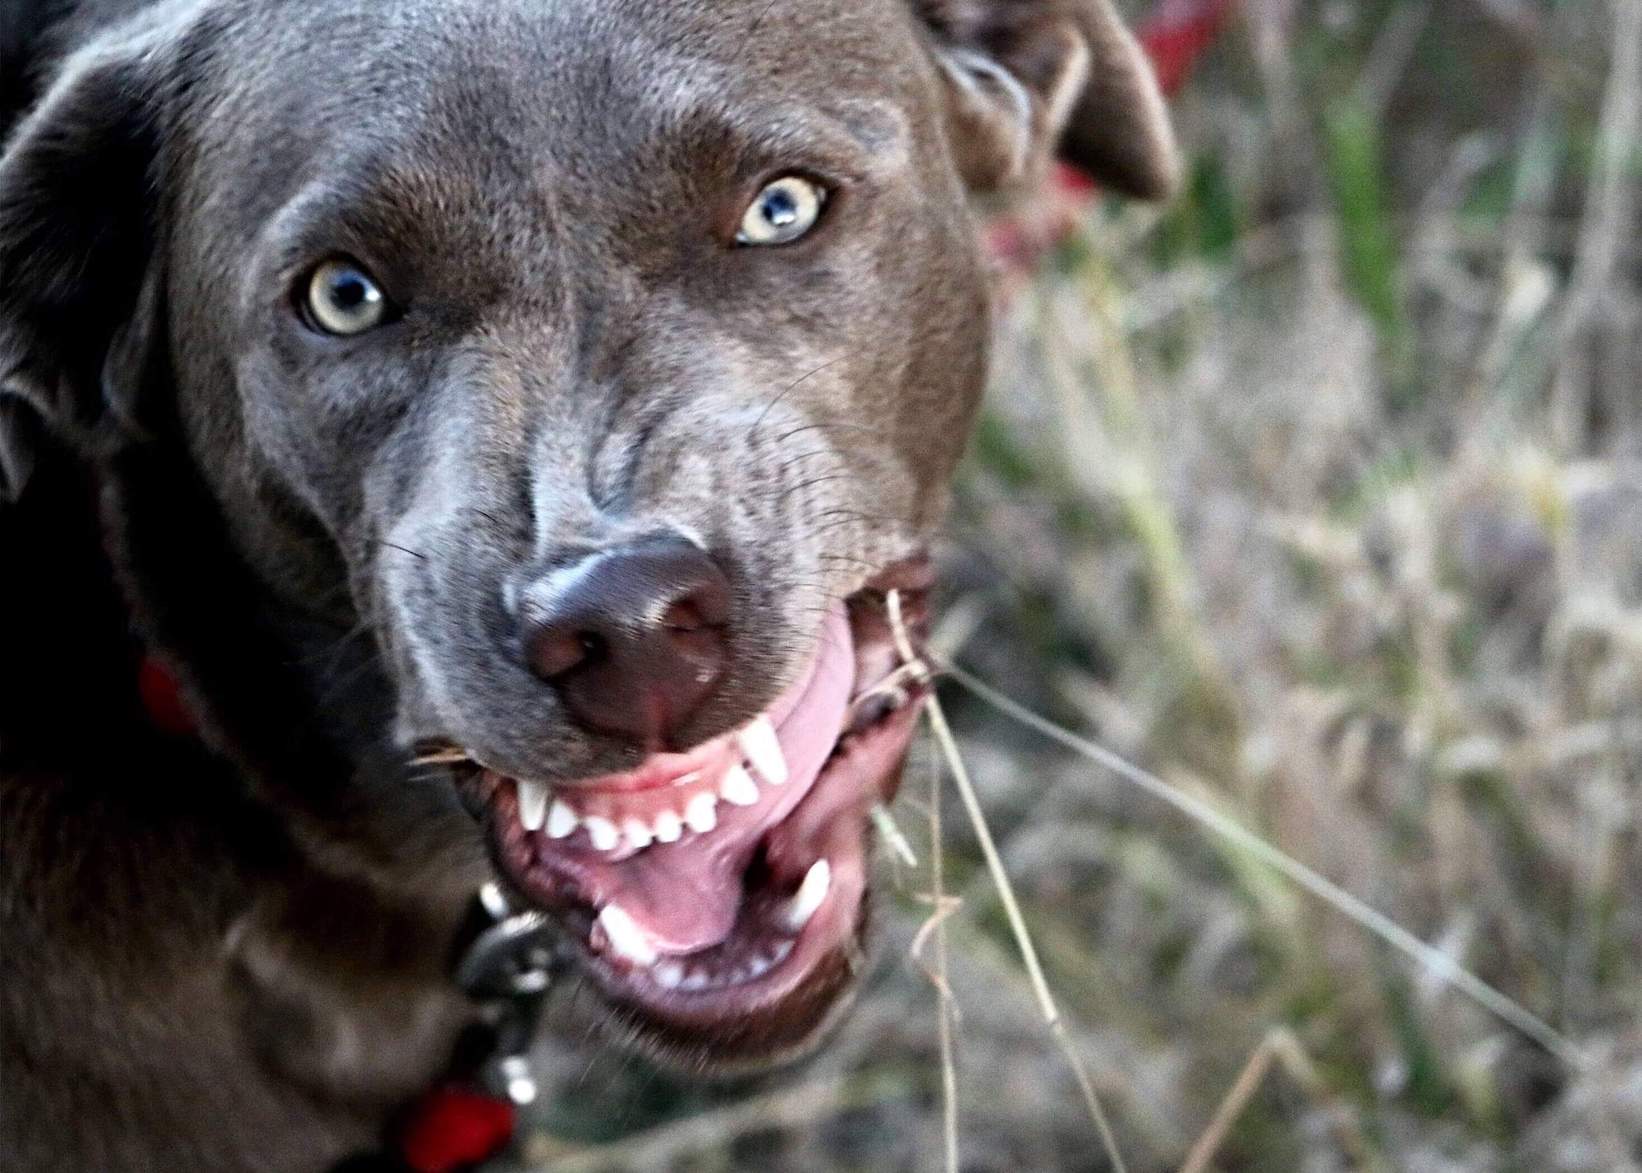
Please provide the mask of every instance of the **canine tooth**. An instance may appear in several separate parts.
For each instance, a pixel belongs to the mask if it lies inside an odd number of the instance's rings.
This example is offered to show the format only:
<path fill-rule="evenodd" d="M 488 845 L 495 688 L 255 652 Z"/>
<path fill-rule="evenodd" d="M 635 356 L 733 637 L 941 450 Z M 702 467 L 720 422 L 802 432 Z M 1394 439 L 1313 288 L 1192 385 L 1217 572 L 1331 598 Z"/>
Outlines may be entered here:
<path fill-rule="evenodd" d="M 600 851 L 608 851 L 616 847 L 620 840 L 620 833 L 615 823 L 606 818 L 598 816 L 588 816 L 583 821 L 593 847 Z"/>
<path fill-rule="evenodd" d="M 635 849 L 642 849 L 650 845 L 654 837 L 651 828 L 640 819 L 629 817 L 622 822 L 622 830 L 631 846 Z"/>
<path fill-rule="evenodd" d="M 674 990 L 679 988 L 684 978 L 684 968 L 680 962 L 673 960 L 663 960 L 653 966 L 651 972 L 652 979 L 660 986 L 665 989 Z"/>
<path fill-rule="evenodd" d="M 781 785 L 787 780 L 789 773 L 783 750 L 773 725 L 767 715 L 761 714 L 742 730 L 740 737 L 740 745 L 748 761 L 766 781 L 774 785 Z"/>
<path fill-rule="evenodd" d="M 797 891 L 782 911 L 780 921 L 789 931 L 795 933 L 801 931 L 824 901 L 830 888 L 831 872 L 829 861 L 823 858 L 815 862 L 806 873 Z"/>
<path fill-rule="evenodd" d="M 676 812 L 664 811 L 656 815 L 653 825 L 653 833 L 655 841 L 662 843 L 671 843 L 676 841 L 681 837 L 683 826 L 680 816 Z"/>
<path fill-rule="evenodd" d="M 555 799 L 548 812 L 546 828 L 549 838 L 562 839 L 573 833 L 580 824 L 581 820 L 567 803 L 560 799 Z"/>
<path fill-rule="evenodd" d="M 518 809 L 520 822 L 527 831 L 536 831 L 542 827 L 547 806 L 548 788 L 542 783 L 521 780 L 516 783 L 518 800 Z"/>
<path fill-rule="evenodd" d="M 711 832 L 717 825 L 716 809 L 717 797 L 709 792 L 701 792 L 692 797 L 686 804 L 683 814 L 683 821 L 690 829 L 699 833 Z"/>
<path fill-rule="evenodd" d="M 738 764 L 730 767 L 724 776 L 719 791 L 721 797 L 732 804 L 739 806 L 749 806 L 754 804 L 760 799 L 757 785 L 745 768 Z"/>
<path fill-rule="evenodd" d="M 609 904 L 600 912 L 596 923 L 602 927 L 611 949 L 616 954 L 639 965 L 648 966 L 656 962 L 657 954 L 633 918 L 616 904 Z"/>

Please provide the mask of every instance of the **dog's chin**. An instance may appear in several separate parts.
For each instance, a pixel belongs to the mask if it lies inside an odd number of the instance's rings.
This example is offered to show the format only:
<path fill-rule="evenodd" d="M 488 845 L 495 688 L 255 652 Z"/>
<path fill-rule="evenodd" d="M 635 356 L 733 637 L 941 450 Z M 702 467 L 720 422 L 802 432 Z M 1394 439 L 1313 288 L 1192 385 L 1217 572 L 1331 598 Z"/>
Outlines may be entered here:
<path fill-rule="evenodd" d="M 480 768 L 462 781 L 467 797 L 487 825 L 497 868 L 522 900 L 553 914 L 579 953 L 583 967 L 635 1042 L 657 1057 L 728 1073 L 795 1058 L 817 1043 L 846 1007 L 862 967 L 867 919 L 871 811 L 894 794 L 927 684 L 897 656 L 886 610 L 886 592 L 898 591 L 910 633 L 920 636 L 926 623 L 927 565 L 919 561 L 886 572 L 826 615 L 801 678 L 749 724 L 681 753 L 657 753 L 626 773 L 545 787 Z"/>

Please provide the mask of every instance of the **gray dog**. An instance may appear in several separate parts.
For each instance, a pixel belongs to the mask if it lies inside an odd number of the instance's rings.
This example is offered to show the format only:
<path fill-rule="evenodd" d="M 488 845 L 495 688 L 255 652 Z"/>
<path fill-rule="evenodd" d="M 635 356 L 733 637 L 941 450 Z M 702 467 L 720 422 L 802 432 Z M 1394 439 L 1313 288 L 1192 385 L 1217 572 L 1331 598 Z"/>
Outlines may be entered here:
<path fill-rule="evenodd" d="M 3 783 L 3 1155 L 8 1169 L 316 1170 L 378 1147 L 402 1108 L 458 1065 L 477 1010 L 451 978 L 475 891 L 496 875 L 514 909 L 549 917 L 617 1037 L 699 1068 L 744 1069 L 802 1053 L 839 1013 L 862 967 L 869 809 L 892 794 L 923 687 L 895 656 L 885 612 L 892 591 L 919 632 L 931 583 L 926 553 L 984 381 L 990 298 L 970 197 L 1033 180 L 1059 148 L 1118 191 L 1157 198 L 1176 170 L 1161 100 L 1134 43 L 1105 0 L 204 0 L 157 4 L 12 1 L 4 16 L 6 150 L 0 165 L 0 779 Z"/>

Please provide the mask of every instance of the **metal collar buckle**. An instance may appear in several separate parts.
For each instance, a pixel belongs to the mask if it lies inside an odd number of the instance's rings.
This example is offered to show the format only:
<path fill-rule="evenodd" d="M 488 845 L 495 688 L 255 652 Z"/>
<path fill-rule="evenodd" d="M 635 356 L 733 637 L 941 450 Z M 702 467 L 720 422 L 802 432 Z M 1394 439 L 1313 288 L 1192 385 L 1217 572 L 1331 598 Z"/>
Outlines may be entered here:
<path fill-rule="evenodd" d="M 480 1004 L 482 1016 L 494 1034 L 495 1047 L 479 1069 L 478 1080 L 487 1091 L 521 1106 L 533 1101 L 538 1090 L 527 1059 L 543 1001 L 556 976 L 565 968 L 567 960 L 554 925 L 545 914 L 535 910 L 514 911 L 497 884 L 489 881 L 481 887 L 476 901 L 482 918 L 490 923 L 477 934 L 455 967 L 454 978 L 465 993 Z"/>

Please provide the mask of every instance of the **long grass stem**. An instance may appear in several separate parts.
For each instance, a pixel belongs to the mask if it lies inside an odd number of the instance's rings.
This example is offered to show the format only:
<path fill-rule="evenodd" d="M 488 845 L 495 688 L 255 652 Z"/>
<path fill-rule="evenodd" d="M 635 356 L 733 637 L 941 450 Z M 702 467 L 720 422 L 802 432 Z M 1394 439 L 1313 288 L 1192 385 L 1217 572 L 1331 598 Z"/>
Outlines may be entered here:
<path fill-rule="evenodd" d="M 996 887 L 1041 1012 L 1072 1071 L 1114 1173 L 1127 1173 L 1108 1118 L 1084 1063 L 1068 1033 L 1045 976 L 1030 933 L 956 743 L 936 696 L 928 696 L 925 711 L 935 740 L 946 761 Z M 900 655 L 909 663 L 919 662 L 904 628 L 898 593 L 893 591 L 888 594 L 889 615 Z"/>
<path fill-rule="evenodd" d="M 943 670 L 974 695 L 1007 716 L 1107 769 L 1151 796 L 1170 805 L 1216 835 L 1275 870 L 1420 965 L 1432 977 L 1456 989 L 1546 1049 L 1571 1068 L 1578 1070 L 1585 1068 L 1584 1056 L 1576 1044 L 1549 1024 L 1459 964 L 1454 958 L 1420 939 L 1394 921 L 1200 799 L 1177 788 L 1092 741 L 1065 730 L 953 665 Z M 931 717 L 945 727 L 944 719 L 931 701 Z"/>

